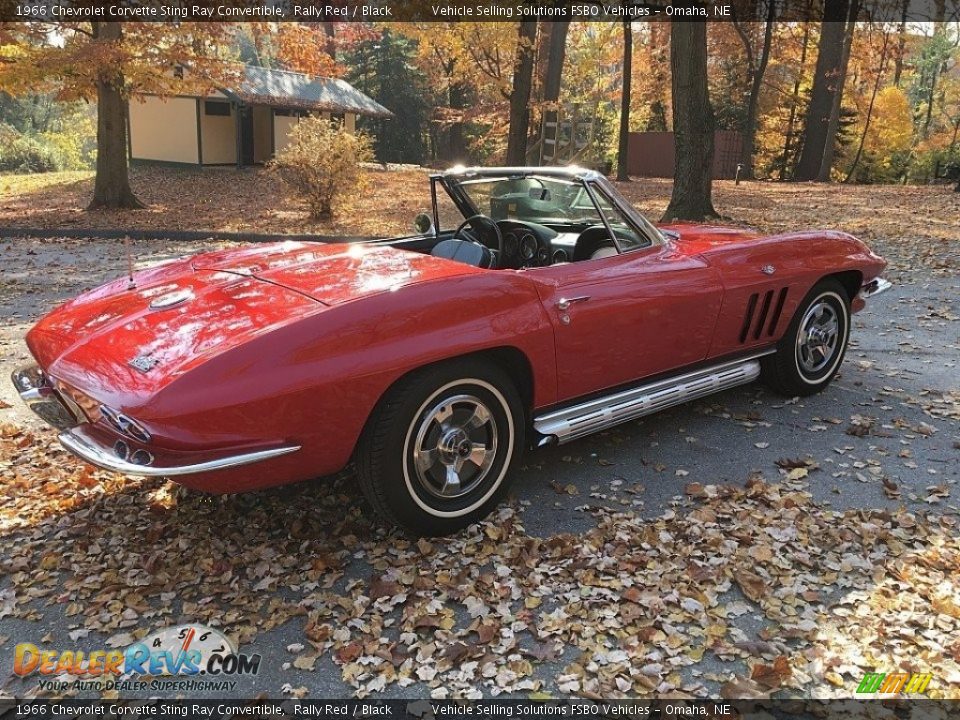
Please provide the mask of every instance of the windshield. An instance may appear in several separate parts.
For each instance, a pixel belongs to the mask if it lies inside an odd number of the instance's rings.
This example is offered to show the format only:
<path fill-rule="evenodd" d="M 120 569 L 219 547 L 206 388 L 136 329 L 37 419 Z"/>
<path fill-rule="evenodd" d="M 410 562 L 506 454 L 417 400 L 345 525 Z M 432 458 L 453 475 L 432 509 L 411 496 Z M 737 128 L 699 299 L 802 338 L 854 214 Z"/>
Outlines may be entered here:
<path fill-rule="evenodd" d="M 460 180 L 455 183 L 477 211 L 496 221 L 509 220 L 538 223 L 560 229 L 564 227 L 579 231 L 587 227 L 605 224 L 612 230 L 622 251 L 649 246 L 656 235 L 656 231 L 627 217 L 617 206 L 621 198 L 614 199 L 595 184 L 591 184 L 592 194 L 581 180 L 543 176 L 532 174 L 520 176 L 486 177 Z M 598 202 L 603 212 L 602 218 L 597 208 Z"/>
<path fill-rule="evenodd" d="M 530 175 L 521 177 L 484 178 L 458 181 L 458 185 L 478 211 L 496 220 L 515 220 L 549 224 L 566 224 L 589 225 L 603 223 L 595 206 L 580 181 Z"/>

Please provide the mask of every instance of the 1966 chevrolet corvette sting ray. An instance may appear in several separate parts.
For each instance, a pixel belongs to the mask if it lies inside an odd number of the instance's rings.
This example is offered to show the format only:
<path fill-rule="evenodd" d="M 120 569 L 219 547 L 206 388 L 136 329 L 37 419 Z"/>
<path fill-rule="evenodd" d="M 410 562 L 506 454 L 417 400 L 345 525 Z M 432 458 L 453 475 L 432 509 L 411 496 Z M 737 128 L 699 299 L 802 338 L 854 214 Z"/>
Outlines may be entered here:
<path fill-rule="evenodd" d="M 761 377 L 775 390 L 792 396 L 819 392 L 831 381 L 844 358 L 852 313 L 891 285 L 879 276 L 886 263 L 856 238 L 840 232 L 816 231 L 765 237 L 739 229 L 690 225 L 655 227 L 630 206 L 602 175 L 577 168 L 458 168 L 430 178 L 434 210 L 418 217 L 415 237 L 365 244 L 281 243 L 206 253 L 142 271 L 83 294 L 44 316 L 26 339 L 37 364 L 13 373 L 22 398 L 59 431 L 64 447 L 94 465 L 132 475 L 165 476 L 192 488 L 215 492 L 246 491 L 333 474 L 354 461 L 363 490 L 383 517 L 418 534 L 447 533 L 483 516 L 501 499 L 524 446 L 572 440 L 622 422 Z M 462 217 L 458 228 L 441 218 L 437 200 L 445 192 Z"/>

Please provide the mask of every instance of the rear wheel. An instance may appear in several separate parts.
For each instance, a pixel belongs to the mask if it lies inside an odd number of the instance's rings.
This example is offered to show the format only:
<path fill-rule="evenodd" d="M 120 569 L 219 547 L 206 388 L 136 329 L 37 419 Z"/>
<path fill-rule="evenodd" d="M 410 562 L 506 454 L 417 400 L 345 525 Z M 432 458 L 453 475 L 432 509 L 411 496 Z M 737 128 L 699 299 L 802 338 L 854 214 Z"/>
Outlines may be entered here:
<path fill-rule="evenodd" d="M 437 535 L 453 532 L 483 517 L 495 507 L 507 490 L 510 472 L 523 447 L 524 415 L 519 395 L 508 375 L 495 365 L 472 359 L 435 366 L 412 374 L 391 389 L 370 418 L 358 448 L 356 463 L 362 489 L 374 508 L 384 519 L 417 535 Z"/>
<path fill-rule="evenodd" d="M 823 390 L 837 373 L 846 352 L 850 329 L 850 301 L 844 287 L 836 280 L 828 279 L 820 282 L 810 291 L 798 309 L 775 354 L 762 359 L 763 379 L 774 390 L 784 395 L 797 396 L 811 395 Z"/>

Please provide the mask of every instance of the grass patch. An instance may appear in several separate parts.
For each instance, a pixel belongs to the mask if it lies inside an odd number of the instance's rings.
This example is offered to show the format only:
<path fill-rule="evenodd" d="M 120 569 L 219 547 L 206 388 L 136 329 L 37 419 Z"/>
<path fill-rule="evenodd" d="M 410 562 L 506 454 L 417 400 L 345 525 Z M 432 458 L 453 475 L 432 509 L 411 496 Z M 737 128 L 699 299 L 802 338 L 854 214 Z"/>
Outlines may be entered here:
<path fill-rule="evenodd" d="M 45 173 L 23 174 L 0 174 L 0 198 L 11 198 L 53 187 L 91 180 L 94 176 L 94 170 L 82 170 L 80 171 L 68 171 Z"/>

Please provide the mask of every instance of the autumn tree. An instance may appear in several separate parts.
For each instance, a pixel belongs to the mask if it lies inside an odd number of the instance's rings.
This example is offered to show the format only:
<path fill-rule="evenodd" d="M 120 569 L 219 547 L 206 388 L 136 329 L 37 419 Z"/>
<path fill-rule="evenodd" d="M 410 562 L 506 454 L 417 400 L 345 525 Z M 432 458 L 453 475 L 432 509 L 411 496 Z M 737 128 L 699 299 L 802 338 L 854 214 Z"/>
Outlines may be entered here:
<path fill-rule="evenodd" d="M 672 22 L 671 27 L 671 56 L 673 121 L 675 145 L 674 180 L 671 198 L 663 220 L 698 220 L 718 216 L 712 204 L 712 179 L 714 148 L 714 116 L 708 93 L 707 74 L 706 22 Z"/>
<path fill-rule="evenodd" d="M 240 59 L 245 63 L 268 68 L 280 69 L 324 77 L 337 77 L 345 74 L 345 63 L 338 62 L 338 53 L 349 54 L 360 45 L 374 46 L 382 31 L 365 23 L 305 22 L 286 21 L 278 23 L 274 22 L 258 21 L 238 23 L 234 44 L 238 47 Z"/>
<path fill-rule="evenodd" d="M 561 84 L 563 73 L 567 40 L 570 23 L 563 21 L 548 24 L 549 31 L 548 36 L 546 65 L 543 86 L 543 100 L 545 104 L 556 104 L 560 98 Z"/>
<path fill-rule="evenodd" d="M 543 132 L 550 123 L 557 123 L 560 118 L 560 96 L 566 53 L 567 39 L 570 25 L 568 21 L 541 23 L 540 30 L 540 45 L 537 62 L 540 67 L 538 71 L 540 92 L 539 103 L 540 114 L 539 121 L 541 143 L 546 141 L 546 133 Z"/>
<path fill-rule="evenodd" d="M 516 23 L 502 22 L 459 22 L 417 23 L 393 23 L 392 30 L 416 41 L 415 62 L 425 77 L 427 85 L 436 101 L 432 121 L 431 135 L 436 159 L 449 162 L 463 162 L 471 155 L 503 152 L 502 138 L 506 137 L 514 70 L 514 60 L 518 45 L 518 28 Z"/>
<path fill-rule="evenodd" d="M 828 137 L 828 130 L 835 116 L 834 109 L 842 93 L 841 75 L 846 73 L 843 69 L 847 19 L 850 6 L 849 0 L 826 0 L 821 28 L 813 86 L 805 120 L 802 150 L 793 176 L 794 180 L 816 180 L 820 172 L 828 139 L 832 149 L 833 137 Z"/>
<path fill-rule="evenodd" d="M 506 165 L 525 165 L 527 140 L 529 125 L 529 107 L 533 78 L 534 56 L 533 50 L 537 29 L 537 20 L 524 20 L 519 23 L 517 47 L 510 98 L 510 109 Z"/>
<path fill-rule="evenodd" d="M 844 182 L 849 182 L 855 173 L 862 157 L 874 112 L 879 91 L 884 77 L 890 44 L 890 33 L 881 29 L 882 38 L 882 45 L 872 89 L 863 119 L 859 140 L 854 158 L 847 172 Z M 898 90 L 895 85 L 890 90 Z"/>
<path fill-rule="evenodd" d="M 847 20 L 844 31 L 843 44 L 841 55 L 840 66 L 834 79 L 834 89 L 829 117 L 827 122 L 825 142 L 819 168 L 816 179 L 822 183 L 830 180 L 837 143 L 837 135 L 840 125 L 841 109 L 850 56 L 860 7 L 860 0 L 850 0 Z"/>
<path fill-rule="evenodd" d="M 94 195 L 88 208 L 135 208 L 143 206 L 130 188 L 127 151 L 128 100 L 133 92 L 167 95 L 188 92 L 204 92 L 237 71 L 234 64 L 221 57 L 222 41 L 234 29 L 227 23 L 184 23 L 118 22 L 58 23 L 30 22 L 7 24 L 5 42 L 0 49 L 0 89 L 14 95 L 43 88 L 55 89 L 60 99 L 80 99 L 97 102 L 97 156 Z"/>
<path fill-rule="evenodd" d="M 792 77 L 789 92 L 784 88 L 782 92 L 785 102 L 787 115 L 785 127 L 778 147 L 783 145 L 774 162 L 778 169 L 778 179 L 783 180 L 789 177 L 795 164 L 796 139 L 799 134 L 796 130 L 798 117 L 802 114 L 801 99 L 801 89 L 803 85 L 811 42 L 811 22 L 797 23 L 799 27 L 799 52 L 792 63 L 783 62 Z M 789 40 L 795 40 L 796 28 L 787 26 L 786 31 Z M 807 11 L 812 7 L 812 0 L 807 0 Z M 779 59 L 774 57 L 775 62 Z"/>
<path fill-rule="evenodd" d="M 632 70 L 632 26 L 630 20 L 624 20 L 623 25 L 623 75 L 621 99 L 620 121 L 618 139 L 617 180 L 622 181 L 629 181 L 628 158 Z"/>
<path fill-rule="evenodd" d="M 742 177 L 751 179 L 755 176 L 754 163 L 760 94 L 770 55 L 776 11 L 776 0 L 766 0 L 767 7 L 759 53 L 755 48 L 755 43 L 750 31 L 738 20 L 734 19 L 734 26 L 743 44 L 747 62 L 748 77 L 750 88 L 745 114 L 741 157 Z"/>
<path fill-rule="evenodd" d="M 392 109 L 393 116 L 389 118 L 362 118 L 360 127 L 372 135 L 376 157 L 382 162 L 423 163 L 426 156 L 426 149 L 424 139 L 430 93 L 425 86 L 423 75 L 411 61 L 415 52 L 413 40 L 386 27 L 381 36 L 373 42 L 358 43 L 352 50 L 340 54 L 343 63 L 349 67 L 347 78 L 352 85 L 386 107 Z"/>

